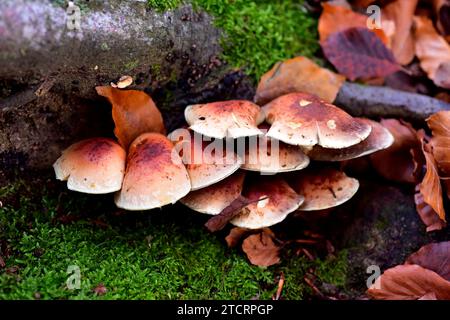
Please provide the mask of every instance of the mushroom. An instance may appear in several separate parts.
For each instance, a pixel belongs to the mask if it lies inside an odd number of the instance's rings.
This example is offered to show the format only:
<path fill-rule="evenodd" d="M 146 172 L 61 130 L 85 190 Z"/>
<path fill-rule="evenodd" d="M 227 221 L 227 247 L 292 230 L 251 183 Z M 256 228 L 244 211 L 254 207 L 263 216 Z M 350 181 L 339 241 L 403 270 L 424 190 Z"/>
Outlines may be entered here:
<path fill-rule="evenodd" d="M 309 158 L 303 153 L 301 149 L 295 146 L 289 145 L 277 140 L 269 138 L 266 135 L 262 136 L 249 138 L 249 145 L 245 150 L 244 162 L 242 166 L 242 169 L 264 173 L 277 173 L 301 170 L 309 165 Z M 258 127 L 266 132 L 269 126 L 266 124 L 263 124 Z"/>
<path fill-rule="evenodd" d="M 252 203 L 242 209 L 240 214 L 231 220 L 230 223 L 239 227 L 251 229 L 257 229 L 271 226 L 284 220 L 288 214 L 298 209 L 304 200 L 303 196 L 298 194 L 282 179 L 278 176 L 254 176 L 244 188 L 243 195 L 251 201 L 258 201 Z"/>
<path fill-rule="evenodd" d="M 300 172 L 289 180 L 291 186 L 296 192 L 303 195 L 305 200 L 298 210 L 300 211 L 308 211 L 328 209 L 339 205 L 351 199 L 357 191 L 359 187 L 359 183 L 356 179 L 348 177 L 344 172 L 325 167 L 326 168 L 309 168 Z"/>
<path fill-rule="evenodd" d="M 200 190 L 194 191 L 190 193 L 179 201 L 193 210 L 198 212 L 212 215 L 216 215 L 220 213 L 237 198 L 238 198 L 242 191 L 244 181 L 245 173 L 241 171 L 239 171 L 227 178 L 215 184 Z"/>
<path fill-rule="evenodd" d="M 147 210 L 163 206 L 170 203 L 174 203 L 187 194 L 191 189 L 189 177 L 180 157 L 174 150 L 173 146 L 170 140 L 163 135 L 158 133 L 144 133 L 135 139 L 130 146 L 127 161 L 127 165 L 121 191 L 115 195 L 115 202 L 118 207 L 128 210 Z"/>
<path fill-rule="evenodd" d="M 169 135 L 169 139 L 173 141 L 185 165 L 190 178 L 192 191 L 207 187 L 220 181 L 231 175 L 239 169 L 242 163 L 241 158 L 232 151 L 224 149 L 223 140 L 217 140 L 213 142 L 203 141 L 202 136 L 197 134 L 190 134 L 193 132 L 183 129 L 177 129 Z"/>
<path fill-rule="evenodd" d="M 90 138 L 78 142 L 68 147 L 56 161 L 53 165 L 57 180 L 67 181 L 68 189 L 80 192 L 94 194 L 101 194 L 113 192 L 120 190 L 124 174 L 125 166 L 126 152 L 119 144 L 112 140 L 107 138 Z"/>
<path fill-rule="evenodd" d="M 372 130 L 368 137 L 368 138 L 357 144 L 346 148 L 338 149 L 324 148 L 318 145 L 315 146 L 306 153 L 311 159 L 321 161 L 341 161 L 348 160 L 364 156 L 390 147 L 394 141 L 393 135 L 381 124 L 375 121 L 364 118 L 356 118 L 357 122 L 365 123 L 372 126 Z"/>
<path fill-rule="evenodd" d="M 209 137 L 221 139 L 228 138 L 236 138 L 263 134 L 256 126 L 264 121 L 264 116 L 259 106 L 249 101 L 243 100 L 231 100 L 202 104 L 190 105 L 185 110 L 185 118 L 191 129 L 196 132 Z"/>
<path fill-rule="evenodd" d="M 345 148 L 359 143 L 368 137 L 371 130 L 371 126 L 365 123 L 359 122 L 344 111 L 337 107 L 320 99 L 316 96 L 304 93 L 290 93 L 277 98 L 265 105 L 262 109 L 265 115 L 267 121 L 271 126 L 267 135 L 268 137 L 280 140 L 288 144 L 307 147 L 311 147 L 318 144 L 323 147 L 336 149 Z"/>

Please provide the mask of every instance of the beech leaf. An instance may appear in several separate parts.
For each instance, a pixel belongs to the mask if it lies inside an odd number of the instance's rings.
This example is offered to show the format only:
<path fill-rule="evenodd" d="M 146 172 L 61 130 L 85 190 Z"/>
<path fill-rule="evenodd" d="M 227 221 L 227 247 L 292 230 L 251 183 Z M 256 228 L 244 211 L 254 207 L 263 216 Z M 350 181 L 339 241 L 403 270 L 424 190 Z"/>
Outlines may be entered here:
<path fill-rule="evenodd" d="M 279 252 L 279 247 L 274 243 L 273 239 L 273 235 L 265 229 L 260 233 L 251 235 L 244 240 L 242 245 L 242 249 L 246 254 L 251 263 L 258 266 L 270 266 L 275 264 L 280 261 Z"/>
<path fill-rule="evenodd" d="M 122 90 L 108 86 L 99 86 L 95 88 L 99 95 L 107 98 L 112 105 L 112 115 L 115 125 L 114 133 L 122 146 L 127 150 L 129 145 L 142 133 L 155 132 L 165 134 L 165 129 L 162 116 L 151 97 L 142 91 L 134 90 Z"/>
<path fill-rule="evenodd" d="M 389 50 L 377 36 L 366 28 L 360 28 L 358 27 L 335 33 L 329 36 L 326 40 L 321 42 L 322 48 L 326 57 L 335 67 L 339 72 L 351 80 L 384 77 L 401 69 L 393 55 Z"/>
<path fill-rule="evenodd" d="M 226 236 L 225 241 L 226 241 L 229 248 L 235 247 L 241 240 L 244 236 L 251 232 L 249 229 L 238 227 L 233 227 L 230 231 L 228 235 Z"/>
<path fill-rule="evenodd" d="M 345 81 L 345 77 L 319 66 L 308 58 L 300 56 L 295 58 L 276 63 L 271 70 L 264 74 L 261 78 L 255 96 L 255 102 L 258 104 L 265 104 L 282 95 L 294 92 L 303 92 L 316 95 L 326 101 L 332 103 L 335 99 L 340 88 Z"/>
<path fill-rule="evenodd" d="M 419 265 L 424 268 L 431 270 L 435 272 L 448 281 L 450 281 L 450 241 L 445 241 L 447 242 L 432 243 L 424 246 L 416 252 L 410 255 L 406 261 L 406 264 L 415 264 Z"/>
<path fill-rule="evenodd" d="M 424 16 L 414 17 L 415 27 L 415 51 L 420 63 L 421 68 L 425 71 L 430 79 L 438 86 L 445 88 L 450 88 L 450 44 L 440 35 L 439 35 L 433 25 L 433 22 L 428 18 Z"/>
<path fill-rule="evenodd" d="M 450 111 L 441 111 L 436 113 L 431 116 L 426 120 L 428 125 L 432 132 L 432 138 L 430 142 L 432 148 L 432 152 L 435 159 L 439 168 L 441 173 L 445 175 L 446 177 L 450 177 Z"/>

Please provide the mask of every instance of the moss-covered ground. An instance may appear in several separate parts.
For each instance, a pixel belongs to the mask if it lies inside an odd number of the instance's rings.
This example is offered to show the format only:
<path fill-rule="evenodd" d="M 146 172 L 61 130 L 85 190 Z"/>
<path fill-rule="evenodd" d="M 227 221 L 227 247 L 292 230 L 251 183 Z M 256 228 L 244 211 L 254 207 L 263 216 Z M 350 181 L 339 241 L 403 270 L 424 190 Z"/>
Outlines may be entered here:
<path fill-rule="evenodd" d="M 311 289 L 304 283 L 303 278 L 307 271 L 313 270 L 319 280 L 342 287 L 345 279 L 345 255 L 311 261 L 303 256 L 290 255 L 278 265 L 266 268 L 251 265 L 240 248 L 228 249 L 224 239 L 226 232 L 211 235 L 202 227 L 207 218 L 189 211 L 181 206 L 175 205 L 169 211 L 133 212 L 120 211 L 114 207 L 112 196 L 89 196 L 64 190 L 64 183 L 57 183 L 50 180 L 42 180 L 38 184 L 28 185 L 22 182 L 0 189 L 0 254 L 6 265 L 0 268 L 0 299 L 199 299 L 270 299 L 276 290 L 279 276 L 283 272 L 286 279 L 283 294 L 284 299 L 304 299 L 311 296 Z M 68 266 L 78 266 L 81 274 L 81 288 L 73 290 L 67 288 Z M 107 289 L 107 294 L 99 297 L 92 289 L 102 283 Z"/>

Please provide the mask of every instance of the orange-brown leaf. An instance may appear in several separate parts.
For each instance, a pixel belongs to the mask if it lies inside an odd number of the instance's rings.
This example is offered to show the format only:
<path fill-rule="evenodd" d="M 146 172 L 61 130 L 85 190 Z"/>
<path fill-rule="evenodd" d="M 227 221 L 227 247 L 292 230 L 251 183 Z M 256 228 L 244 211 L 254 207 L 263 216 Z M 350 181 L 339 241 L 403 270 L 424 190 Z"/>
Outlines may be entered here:
<path fill-rule="evenodd" d="M 391 45 L 391 49 L 396 61 L 403 65 L 407 65 L 413 60 L 415 53 L 414 41 L 412 31 L 414 13 L 418 2 L 418 0 L 396 0 L 385 6 L 382 11 L 382 25 L 384 29 L 390 25 L 384 22 L 389 21 L 394 22 L 394 32 L 390 32 L 386 31 L 389 35 Z"/>
<path fill-rule="evenodd" d="M 387 76 L 401 69 L 391 52 L 375 34 L 367 29 L 358 27 L 331 34 L 325 41 L 321 41 L 321 46 L 326 57 L 335 67 L 339 72 L 351 80 L 362 79 L 367 79 Z"/>
<path fill-rule="evenodd" d="M 427 226 L 426 231 L 430 232 L 443 229 L 446 225 L 444 221 L 441 220 L 438 214 L 434 211 L 432 207 L 425 202 L 423 196 L 419 190 L 419 184 L 416 188 L 416 193 L 414 197 L 416 209 L 423 223 Z"/>
<path fill-rule="evenodd" d="M 428 17 L 422 16 L 414 17 L 415 29 L 415 46 L 416 54 L 420 62 L 420 66 L 427 74 L 430 79 L 438 86 L 445 88 L 450 88 L 450 45 L 443 37 L 439 35 L 433 25 L 433 22 Z"/>
<path fill-rule="evenodd" d="M 386 119 L 379 122 L 389 130 L 394 137 L 394 143 L 388 148 L 375 153 L 370 156 L 371 162 L 373 166 L 380 175 L 389 180 L 400 182 L 413 183 L 418 182 L 415 176 L 415 166 L 411 150 L 416 150 L 420 153 L 420 144 L 415 131 L 412 126 L 404 122 L 394 119 Z"/>
<path fill-rule="evenodd" d="M 237 246 L 243 237 L 249 233 L 250 232 L 252 232 L 248 229 L 239 227 L 235 227 L 233 228 L 232 228 L 227 236 L 226 235 L 225 241 L 226 241 L 229 248 L 231 248 Z"/>
<path fill-rule="evenodd" d="M 322 4 L 323 10 L 319 19 L 318 28 L 320 39 L 320 41 L 325 41 L 331 34 L 355 27 L 359 27 L 366 28 L 368 17 L 365 15 L 355 12 L 348 8 L 323 2 Z M 383 30 L 381 29 L 373 29 L 372 31 L 377 35 L 384 44 L 388 45 L 388 39 Z"/>
<path fill-rule="evenodd" d="M 441 220 L 446 221 L 445 216 L 445 212 L 443 204 L 442 193 L 442 188 L 439 176 L 436 162 L 428 147 L 425 143 L 424 138 L 424 133 L 422 129 L 419 133 L 419 137 L 421 140 L 422 146 L 422 150 L 424 154 L 426 162 L 426 172 L 424 177 L 422 181 L 419 186 L 420 192 L 423 196 L 424 202 L 431 206 L 431 207 L 438 215 Z"/>
<path fill-rule="evenodd" d="M 242 245 L 242 249 L 246 254 L 251 263 L 258 266 L 270 266 L 275 264 L 280 261 L 279 252 L 279 247 L 274 243 L 272 234 L 263 230 L 261 233 L 251 235 L 244 240 Z"/>
<path fill-rule="evenodd" d="M 426 120 L 428 125 L 432 132 L 432 138 L 430 142 L 432 148 L 432 152 L 435 159 L 437 163 L 441 173 L 447 177 L 450 177 L 450 111 L 441 111 L 436 113 L 431 116 Z"/>
<path fill-rule="evenodd" d="M 314 94 L 326 101 L 332 103 L 336 97 L 339 90 L 345 80 L 344 76 L 335 73 L 319 66 L 309 59 L 302 56 L 276 63 L 273 68 L 262 76 L 258 85 L 255 97 L 255 102 L 262 105 L 282 95 L 294 92 L 302 92 Z"/>
<path fill-rule="evenodd" d="M 400 265 L 385 271 L 367 291 L 370 296 L 376 299 L 387 300 L 415 300 L 436 297 L 436 299 L 450 300 L 450 282 L 446 280 L 433 271 L 427 269 L 415 264 L 408 264 L 406 265 Z"/>
<path fill-rule="evenodd" d="M 98 86 L 96 89 L 98 94 L 107 98 L 112 105 L 112 115 L 115 125 L 114 133 L 122 146 L 127 149 L 133 140 L 143 133 L 150 132 L 156 132 L 165 134 L 165 129 L 162 116 L 151 97 L 144 92 L 135 90 L 122 90 L 108 86 Z"/>

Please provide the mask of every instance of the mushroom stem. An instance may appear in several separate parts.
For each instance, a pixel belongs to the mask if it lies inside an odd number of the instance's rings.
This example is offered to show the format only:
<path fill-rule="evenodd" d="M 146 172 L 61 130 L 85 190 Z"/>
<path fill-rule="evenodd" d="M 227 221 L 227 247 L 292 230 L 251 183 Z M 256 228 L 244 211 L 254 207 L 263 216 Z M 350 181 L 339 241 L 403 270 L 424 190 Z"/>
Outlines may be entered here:
<path fill-rule="evenodd" d="M 450 104 L 440 100 L 419 94 L 406 92 L 385 87 L 371 86 L 345 82 L 342 86 L 333 104 L 338 106 L 354 116 L 360 117 L 377 118 L 382 117 L 386 118 L 393 117 L 415 122 L 422 122 L 432 114 L 444 110 L 450 110 Z"/>

